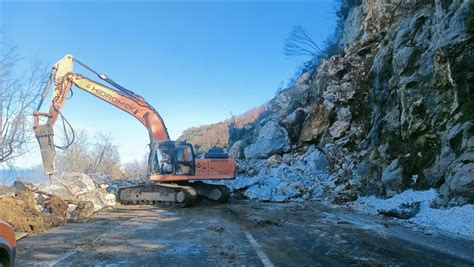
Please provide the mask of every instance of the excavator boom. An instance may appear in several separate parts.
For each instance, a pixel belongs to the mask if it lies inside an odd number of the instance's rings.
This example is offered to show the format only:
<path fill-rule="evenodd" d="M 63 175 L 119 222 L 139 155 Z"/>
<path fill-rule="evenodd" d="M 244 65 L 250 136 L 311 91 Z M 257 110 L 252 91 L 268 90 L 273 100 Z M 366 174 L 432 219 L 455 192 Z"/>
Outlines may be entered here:
<path fill-rule="evenodd" d="M 111 88 L 80 75 L 73 72 L 73 61 L 79 62 L 74 59 L 71 55 L 67 55 L 55 64 L 53 68 L 55 88 L 53 92 L 53 98 L 48 115 L 48 124 L 54 125 L 69 93 L 73 85 L 118 108 L 128 113 L 133 116 L 143 124 L 148 130 L 151 140 L 165 141 L 170 139 L 164 123 L 161 117 L 155 109 L 140 96 L 120 86 L 122 90 Z M 100 78 L 108 82 L 118 85 L 103 74 L 97 74 Z"/>

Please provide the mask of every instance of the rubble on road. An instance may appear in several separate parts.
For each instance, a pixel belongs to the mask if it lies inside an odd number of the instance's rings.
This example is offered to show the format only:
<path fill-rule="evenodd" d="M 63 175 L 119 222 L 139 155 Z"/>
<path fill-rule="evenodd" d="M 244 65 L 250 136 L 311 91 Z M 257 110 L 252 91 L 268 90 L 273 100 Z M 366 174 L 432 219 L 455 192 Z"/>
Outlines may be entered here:
<path fill-rule="evenodd" d="M 261 201 L 280 202 L 306 200 L 321 200 L 330 194 L 337 194 L 335 179 L 334 175 L 329 174 L 328 169 L 328 162 L 326 156 L 319 150 L 312 145 L 304 152 L 299 155 L 284 154 L 283 156 L 275 155 L 265 160 L 261 160 L 252 162 L 242 162 L 239 166 L 239 176 L 234 180 L 225 183 L 234 192 L 242 192 L 247 198 Z"/>
<path fill-rule="evenodd" d="M 76 172 L 65 172 L 58 176 L 51 177 L 52 184 L 48 185 L 41 184 L 37 185 L 26 182 L 18 181 L 14 183 L 14 188 L 4 187 L 0 187 L 0 220 L 5 221 L 12 225 L 16 232 L 36 233 L 44 231 L 52 227 L 63 224 L 67 221 L 73 221 L 86 219 L 92 216 L 96 212 L 105 208 L 117 206 L 115 195 L 119 187 L 134 185 L 145 181 L 139 179 L 126 181 L 120 180 L 116 180 L 101 174 L 94 174 L 88 175 Z"/>

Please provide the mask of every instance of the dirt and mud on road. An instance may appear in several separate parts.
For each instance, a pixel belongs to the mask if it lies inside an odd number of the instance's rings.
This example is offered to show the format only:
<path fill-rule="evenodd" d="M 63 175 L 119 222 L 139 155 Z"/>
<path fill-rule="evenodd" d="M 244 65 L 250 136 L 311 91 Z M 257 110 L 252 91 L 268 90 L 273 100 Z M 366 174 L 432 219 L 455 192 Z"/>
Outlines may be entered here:
<path fill-rule="evenodd" d="M 390 264 L 397 265 L 432 265 L 441 266 L 452 265 L 471 266 L 474 262 L 474 241 L 452 235 L 445 235 L 429 229 L 420 229 L 393 219 L 358 214 L 346 209 L 328 207 L 318 203 L 293 203 L 279 204 L 238 201 L 220 205 L 201 203 L 196 207 L 183 209 L 136 206 L 128 206 L 101 212 L 85 222 L 68 224 L 19 241 L 18 248 L 18 266 L 33 265 L 61 266 L 66 265 L 127 265 L 200 266 L 229 265 L 276 266 L 299 265 L 303 266 L 364 265 Z"/>
<path fill-rule="evenodd" d="M 62 199 L 55 197 L 50 197 L 42 202 L 39 206 L 32 192 L 13 192 L 8 195 L 0 195 L 0 220 L 5 221 L 12 225 L 16 232 L 35 233 L 42 232 L 52 227 L 66 223 L 66 215 L 68 207 L 68 203 Z M 47 209 L 47 212 L 43 212 L 41 209 Z"/>

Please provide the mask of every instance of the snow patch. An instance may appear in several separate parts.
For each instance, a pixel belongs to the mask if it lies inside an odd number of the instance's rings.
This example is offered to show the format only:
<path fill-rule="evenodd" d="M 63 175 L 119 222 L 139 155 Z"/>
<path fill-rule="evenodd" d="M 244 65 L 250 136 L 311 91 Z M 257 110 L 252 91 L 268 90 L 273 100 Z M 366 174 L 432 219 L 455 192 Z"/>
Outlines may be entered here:
<path fill-rule="evenodd" d="M 408 220 L 420 225 L 427 226 L 435 227 L 449 232 L 463 235 L 468 236 L 474 239 L 474 205 L 469 204 L 462 206 L 458 207 L 454 207 L 446 209 L 435 209 L 431 208 L 421 209 L 419 213 L 414 217 Z"/>
<path fill-rule="evenodd" d="M 435 189 L 431 189 L 426 191 L 414 191 L 410 189 L 392 197 L 388 199 L 381 199 L 374 196 L 364 197 L 360 197 L 356 200 L 355 205 L 356 209 L 368 213 L 375 214 L 379 214 L 381 212 L 398 209 L 403 205 L 412 205 L 416 203 L 420 203 L 420 208 L 422 209 L 427 207 L 429 208 L 432 203 L 438 195 Z"/>
<path fill-rule="evenodd" d="M 403 212 L 406 207 L 417 207 L 416 213 L 407 221 L 423 226 L 439 228 L 441 230 L 474 238 L 474 205 L 467 205 L 456 207 L 435 209 L 430 207 L 434 201 L 438 196 L 436 189 L 432 189 L 425 191 L 414 191 L 410 189 L 388 199 L 381 199 L 374 196 L 364 197 L 359 197 L 353 204 L 354 208 L 365 213 L 376 214 L 385 214 L 389 213 Z"/>

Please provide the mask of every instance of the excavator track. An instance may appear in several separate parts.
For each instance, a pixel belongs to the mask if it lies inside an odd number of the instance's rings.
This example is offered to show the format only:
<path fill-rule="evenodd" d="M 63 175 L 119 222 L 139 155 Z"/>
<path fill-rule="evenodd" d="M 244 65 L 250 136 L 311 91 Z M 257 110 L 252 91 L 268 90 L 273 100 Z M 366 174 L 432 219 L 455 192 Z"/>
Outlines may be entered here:
<path fill-rule="evenodd" d="M 130 204 L 142 204 L 164 206 L 189 207 L 195 204 L 197 197 L 197 192 L 193 187 L 168 183 L 166 184 L 162 183 L 160 184 L 148 184 L 128 187 L 120 188 L 117 195 L 120 203 L 125 205 Z"/>
<path fill-rule="evenodd" d="M 227 187 L 223 185 L 220 185 L 206 184 L 202 182 L 194 182 L 188 184 L 193 187 L 199 196 L 205 197 L 206 198 L 214 202 L 219 203 L 225 203 L 229 200 L 230 194 L 230 193 Z"/>

